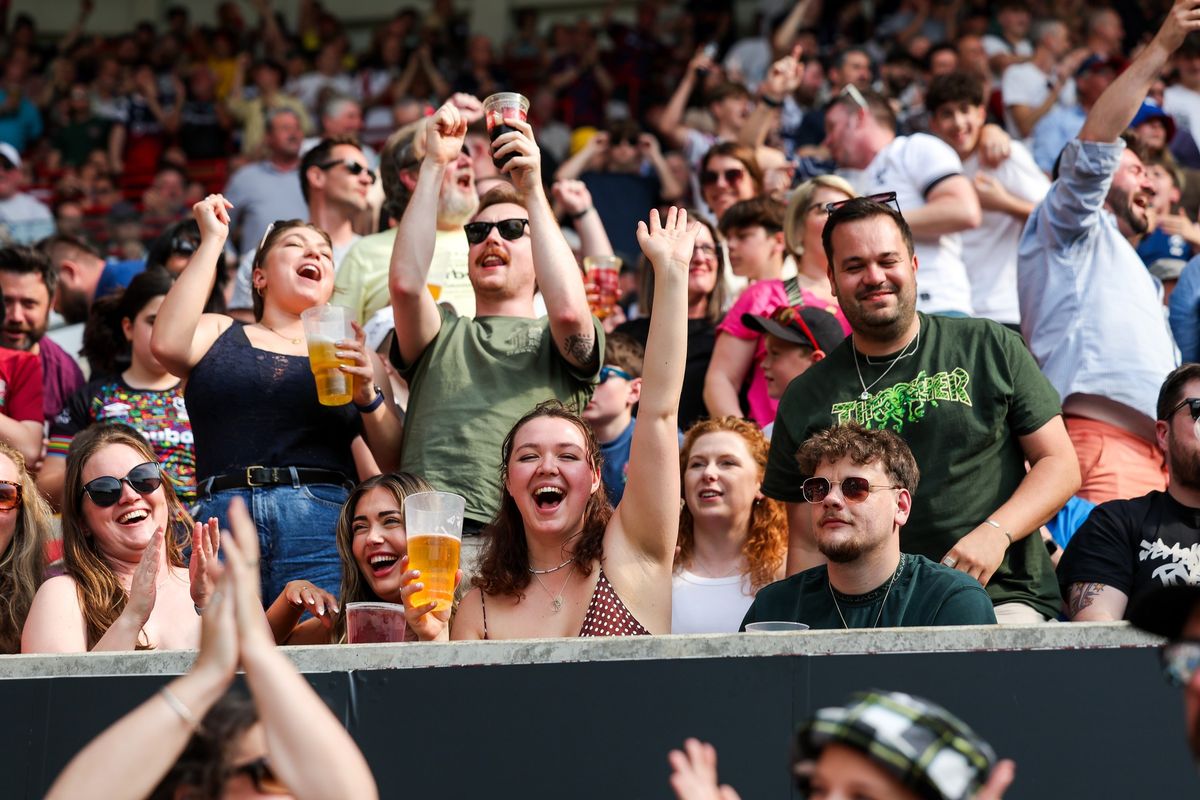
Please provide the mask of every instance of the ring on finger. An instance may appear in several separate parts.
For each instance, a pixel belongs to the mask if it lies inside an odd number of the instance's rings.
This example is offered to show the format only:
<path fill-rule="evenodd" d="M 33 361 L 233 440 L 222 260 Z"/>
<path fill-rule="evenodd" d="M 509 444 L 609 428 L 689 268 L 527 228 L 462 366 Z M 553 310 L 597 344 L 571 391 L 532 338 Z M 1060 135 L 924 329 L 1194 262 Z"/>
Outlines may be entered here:
<path fill-rule="evenodd" d="M 954 569 L 959 561 L 955 558 L 948 555 L 942 559 L 942 564 L 950 568 Z"/>

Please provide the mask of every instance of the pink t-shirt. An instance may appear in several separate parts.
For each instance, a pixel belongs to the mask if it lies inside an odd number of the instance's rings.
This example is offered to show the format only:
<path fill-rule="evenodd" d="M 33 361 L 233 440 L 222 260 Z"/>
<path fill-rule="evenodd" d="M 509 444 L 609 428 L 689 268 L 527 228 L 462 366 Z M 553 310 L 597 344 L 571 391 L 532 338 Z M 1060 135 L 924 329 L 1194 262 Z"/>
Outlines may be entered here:
<path fill-rule="evenodd" d="M 745 326 L 742 322 L 742 315 L 746 313 L 768 317 L 778 308 L 789 305 L 787 292 L 782 280 L 765 280 L 754 283 L 742 292 L 718 327 L 718 334 L 727 333 L 743 340 L 755 342 L 754 358 L 748 391 L 749 417 L 762 427 L 774 421 L 778 402 L 768 396 L 766 381 L 761 366 L 765 353 L 765 336 Z M 849 325 L 837 304 L 825 301 L 807 290 L 802 290 L 803 305 L 824 309 L 833 309 L 838 320 L 846 334 L 850 333 Z"/>

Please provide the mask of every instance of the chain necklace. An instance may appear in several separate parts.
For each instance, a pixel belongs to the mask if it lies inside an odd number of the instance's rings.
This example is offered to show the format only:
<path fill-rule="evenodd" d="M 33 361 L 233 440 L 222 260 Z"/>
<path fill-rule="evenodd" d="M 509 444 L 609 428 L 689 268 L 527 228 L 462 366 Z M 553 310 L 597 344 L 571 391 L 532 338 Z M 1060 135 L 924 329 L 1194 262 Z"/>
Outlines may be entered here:
<path fill-rule="evenodd" d="M 302 344 L 303 338 L 293 338 L 286 336 L 270 326 L 259 320 L 258 325 L 273 333 L 278 337 L 295 345 Z"/>
<path fill-rule="evenodd" d="M 874 622 L 871 628 L 874 629 L 878 626 L 891 589 L 898 578 L 906 560 L 906 555 L 902 553 L 897 567 L 889 581 Z M 843 625 L 844 629 L 850 629 L 841 610 L 831 583 L 827 580 L 827 585 L 832 600 L 839 617 Z"/>
<path fill-rule="evenodd" d="M 860 367 L 856 348 L 852 345 L 852 352 L 857 374 L 862 390 L 859 399 L 866 402 L 870 397 L 870 390 L 881 381 L 899 361 L 914 355 L 919 346 L 921 330 L 920 325 L 916 335 L 910 343 L 913 347 L 909 352 L 909 345 L 905 345 L 897 356 L 892 359 L 888 366 L 880 376 L 868 386 L 865 382 Z M 867 357 L 868 364 L 874 363 Z"/>
<path fill-rule="evenodd" d="M 557 594 L 552 594 L 540 577 L 545 571 L 541 572 L 530 570 L 539 584 L 551 599 L 552 607 L 554 613 L 559 613 L 562 607 L 564 602 L 562 594 L 573 575 L 575 567 L 572 565 L 571 570 L 568 571 L 567 576 L 560 588 Z M 563 568 L 561 566 L 557 569 Z"/>
<path fill-rule="evenodd" d="M 544 569 L 535 569 L 531 567 L 527 568 L 530 573 L 536 575 L 541 575 L 550 574 L 558 571 L 570 564 L 574 561 L 574 555 L 555 567 Z"/>

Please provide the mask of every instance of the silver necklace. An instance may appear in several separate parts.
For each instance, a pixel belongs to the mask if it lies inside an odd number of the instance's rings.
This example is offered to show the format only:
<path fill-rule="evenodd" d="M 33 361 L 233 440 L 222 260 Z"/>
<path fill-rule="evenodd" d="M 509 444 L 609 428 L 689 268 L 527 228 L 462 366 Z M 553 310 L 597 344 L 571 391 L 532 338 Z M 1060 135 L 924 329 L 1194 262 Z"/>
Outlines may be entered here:
<path fill-rule="evenodd" d="M 898 578 L 905 561 L 905 554 L 902 553 L 897 567 L 890 579 L 882 600 L 875 620 L 871 628 L 873 629 L 877 628 L 892 587 Z M 827 585 L 832 600 L 839 617 L 843 625 L 844 629 L 850 629 L 841 610 L 839 605 L 831 583 L 827 579 Z"/>
<path fill-rule="evenodd" d="M 558 571 L 570 564 L 574 561 L 574 555 L 555 567 L 538 570 L 539 569 L 528 568 L 528 570 L 531 574 L 540 575 L 550 574 Z"/>
<path fill-rule="evenodd" d="M 538 571 L 530 570 L 539 584 L 551 599 L 552 607 L 554 613 L 558 613 L 561 609 L 564 602 L 562 594 L 573 575 L 574 569 L 574 564 L 568 574 L 557 594 L 551 593 L 542 580 L 539 574 L 544 574 L 545 570 L 540 573 Z"/>
<path fill-rule="evenodd" d="M 905 346 L 897 356 L 892 359 L 888 366 L 880 376 L 868 386 L 865 382 L 862 375 L 856 348 L 852 345 L 852 352 L 857 374 L 862 390 L 859 399 L 866 402 L 870 397 L 870 390 L 881 381 L 899 361 L 914 355 L 919 346 L 921 330 L 919 325 L 917 333 L 911 343 L 913 349 L 909 350 L 909 345 Z"/>

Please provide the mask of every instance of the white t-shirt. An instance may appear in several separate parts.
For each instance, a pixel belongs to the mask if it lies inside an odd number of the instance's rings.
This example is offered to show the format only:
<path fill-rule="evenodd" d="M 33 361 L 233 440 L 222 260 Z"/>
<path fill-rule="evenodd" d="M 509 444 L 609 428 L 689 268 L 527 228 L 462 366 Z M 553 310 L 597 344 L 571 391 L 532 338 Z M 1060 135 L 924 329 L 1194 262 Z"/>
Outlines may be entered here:
<path fill-rule="evenodd" d="M 1017 253 L 1024 222 L 1004 212 L 984 210 L 980 227 L 961 232 L 963 256 L 971 286 L 975 315 L 1003 323 L 1017 324 L 1021 320 L 1017 288 Z M 982 167 L 977 154 L 973 154 L 963 162 L 964 174 L 973 179 L 978 174 L 991 175 L 1011 194 L 1035 204 L 1041 202 L 1049 188 L 1049 180 L 1035 163 L 1029 150 L 1014 140 L 1010 156 L 996 169 Z"/>
<path fill-rule="evenodd" d="M 1037 108 L 1045 101 L 1050 91 L 1051 76 L 1043 72 L 1031 61 L 1009 66 L 1004 72 L 1001 83 L 1001 92 L 1005 109 L 1005 124 L 1010 135 L 1023 141 L 1027 147 L 1031 146 L 1031 137 L 1022 137 L 1008 108 L 1013 105 L 1019 105 Z M 1071 106 L 1075 104 L 1075 85 L 1073 80 L 1068 80 L 1059 93 L 1057 102 L 1062 105 Z"/>
<path fill-rule="evenodd" d="M 896 192 L 901 213 L 925 206 L 927 193 L 944 179 L 964 173 L 962 164 L 952 147 L 931 135 L 919 133 L 909 136 L 897 137 L 878 154 L 860 175 L 856 187 L 863 196 L 885 192 Z M 930 239 L 914 239 L 918 262 L 917 309 L 926 313 L 955 311 L 971 315 L 973 311 L 970 286 L 962 259 L 962 243 L 960 234 L 954 233 Z"/>
<path fill-rule="evenodd" d="M 45 237 L 52 235 L 55 231 L 55 222 L 53 214 L 47 206 L 31 194 L 19 192 L 9 198 L 0 200 L 0 242 L 9 242 L 30 245 Z"/>
<path fill-rule="evenodd" d="M 686 570 L 677 570 L 672 578 L 672 633 L 679 634 L 737 632 L 745 615 L 753 601 L 753 595 L 750 590 L 748 576 L 742 575 L 720 578 L 709 578 L 698 576 Z"/>
<path fill-rule="evenodd" d="M 989 60 L 996 55 L 1011 55 L 1026 58 L 1033 57 L 1033 46 L 1027 39 L 1023 39 L 1014 46 L 1002 37 L 992 34 L 983 36 L 982 45 Z M 994 74 L 995 78 L 999 79 L 1002 75 Z"/>
<path fill-rule="evenodd" d="M 1182 85 L 1175 85 L 1167 88 L 1164 93 L 1163 102 L 1163 110 L 1174 118 L 1180 127 L 1191 132 L 1194 138 L 1200 139 L 1200 94 Z"/>

